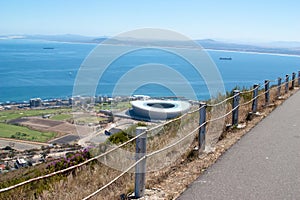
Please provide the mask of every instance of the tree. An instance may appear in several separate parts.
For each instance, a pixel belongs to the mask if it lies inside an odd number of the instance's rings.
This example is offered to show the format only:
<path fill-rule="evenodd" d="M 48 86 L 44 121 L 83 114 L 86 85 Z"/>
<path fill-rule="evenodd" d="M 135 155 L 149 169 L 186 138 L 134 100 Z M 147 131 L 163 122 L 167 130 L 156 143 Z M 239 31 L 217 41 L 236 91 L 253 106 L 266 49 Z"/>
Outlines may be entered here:
<path fill-rule="evenodd" d="M 12 151 L 10 151 L 8 155 L 10 158 L 14 158 L 15 157 L 15 153 L 12 149 Z"/>
<path fill-rule="evenodd" d="M 41 153 L 41 157 L 44 161 L 48 155 L 50 152 L 50 151 L 51 150 L 47 149 L 45 150 Z"/>
<path fill-rule="evenodd" d="M 9 146 L 5 146 L 7 147 L 3 148 L 3 150 L 13 150 L 13 148 Z"/>

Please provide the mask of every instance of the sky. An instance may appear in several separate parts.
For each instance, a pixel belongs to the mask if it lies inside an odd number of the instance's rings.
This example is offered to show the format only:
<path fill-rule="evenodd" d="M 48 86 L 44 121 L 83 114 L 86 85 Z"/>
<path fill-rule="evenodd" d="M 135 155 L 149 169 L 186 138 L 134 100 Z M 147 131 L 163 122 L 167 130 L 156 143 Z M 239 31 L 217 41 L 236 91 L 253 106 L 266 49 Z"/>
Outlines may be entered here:
<path fill-rule="evenodd" d="M 0 1 L 0 35 L 15 34 L 45 34 L 49 35 L 64 34 L 77 34 L 91 36 L 114 36 L 120 33 L 140 28 L 157 28 L 173 30 L 193 39 L 216 39 L 251 42 L 288 41 L 300 41 L 300 0 L 236 0 L 6 0 Z"/>

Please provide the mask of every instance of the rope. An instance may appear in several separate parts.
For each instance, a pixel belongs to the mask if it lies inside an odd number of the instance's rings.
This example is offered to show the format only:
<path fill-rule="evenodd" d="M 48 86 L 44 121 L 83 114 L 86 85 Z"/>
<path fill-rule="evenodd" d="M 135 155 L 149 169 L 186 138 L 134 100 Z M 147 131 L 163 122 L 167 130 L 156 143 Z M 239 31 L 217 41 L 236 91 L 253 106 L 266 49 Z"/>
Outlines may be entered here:
<path fill-rule="evenodd" d="M 206 106 L 211 107 L 215 107 L 224 103 L 234 98 L 240 94 L 238 93 L 234 95 L 228 98 L 227 98 L 224 100 L 218 103 L 214 104 L 209 104 Z"/>
<path fill-rule="evenodd" d="M 184 140 L 188 137 L 192 135 L 200 128 L 206 124 L 208 123 L 206 122 L 205 122 L 196 128 L 191 132 L 183 137 L 179 140 L 172 144 L 161 149 L 155 151 L 148 154 L 147 157 L 150 157 L 154 155 L 164 151 L 175 146 Z"/>
<path fill-rule="evenodd" d="M 277 82 L 277 79 L 273 79 L 275 80 L 269 80 L 270 84 L 272 82 Z"/>
<path fill-rule="evenodd" d="M 262 93 L 257 95 L 257 97 L 259 97 L 271 91 L 270 90 L 269 88 L 267 91 L 262 92 Z"/>
<path fill-rule="evenodd" d="M 122 147 L 137 139 L 139 137 L 140 137 L 148 132 L 149 131 L 145 131 L 140 134 L 134 137 L 118 146 L 115 147 L 104 153 L 87 160 L 83 162 L 65 169 L 60 170 L 52 173 L 34 178 L 28 180 L 17 184 L 9 187 L 0 189 L 0 193 L 3 192 L 16 188 L 29 183 L 42 179 L 50 177 L 69 171 L 69 170 L 77 168 L 86 164 L 90 162 L 100 158 Z"/>
<path fill-rule="evenodd" d="M 240 106 L 244 106 L 249 104 L 252 103 L 253 99 L 254 100 L 258 98 L 257 97 L 253 98 L 250 100 L 241 104 L 240 105 Z"/>
<path fill-rule="evenodd" d="M 262 82 L 264 83 L 259 85 L 264 86 L 265 86 L 271 81 L 266 81 L 268 82 Z"/>
<path fill-rule="evenodd" d="M 183 118 L 184 117 L 189 114 L 192 114 L 196 112 L 205 107 L 205 105 L 202 106 L 198 108 L 193 111 L 192 111 L 185 113 L 179 117 L 176 118 L 165 122 L 149 129 L 147 131 L 149 132 L 161 127 L 162 127 L 168 124 Z"/>
<path fill-rule="evenodd" d="M 212 119 L 208 120 L 207 123 L 216 121 L 226 117 L 230 114 L 233 113 L 231 112 L 235 110 L 241 105 L 239 105 L 237 106 L 225 114 L 219 117 Z"/>
<path fill-rule="evenodd" d="M 206 124 L 206 122 L 202 124 L 195 129 L 193 131 L 186 135 L 182 138 L 174 143 L 161 149 L 150 153 L 144 156 L 129 167 L 122 173 L 111 181 L 94 192 L 83 199 L 84 200 L 86 200 L 94 196 L 101 191 L 109 186 L 124 175 L 125 174 L 127 173 L 134 167 L 143 160 L 153 156 L 156 154 L 160 153 L 175 146 L 184 140 L 188 137 L 195 133 L 197 130 Z"/>
<path fill-rule="evenodd" d="M 285 82 L 281 82 L 281 84 L 274 87 L 277 89 L 280 87 L 281 87 L 287 83 Z"/>
<path fill-rule="evenodd" d="M 138 164 L 145 159 L 146 159 L 146 156 L 143 156 L 143 157 L 130 166 L 123 172 L 118 176 L 105 185 L 103 186 L 102 187 L 91 194 L 84 198 L 82 199 L 85 200 L 89 199 L 94 196 L 101 191 L 109 186 L 120 178 L 127 173 L 134 167 Z"/>
<path fill-rule="evenodd" d="M 262 87 L 259 85 L 256 86 L 256 87 L 250 90 L 245 91 L 241 91 L 240 94 L 245 94 L 250 93 L 257 89 L 258 88 Z"/>

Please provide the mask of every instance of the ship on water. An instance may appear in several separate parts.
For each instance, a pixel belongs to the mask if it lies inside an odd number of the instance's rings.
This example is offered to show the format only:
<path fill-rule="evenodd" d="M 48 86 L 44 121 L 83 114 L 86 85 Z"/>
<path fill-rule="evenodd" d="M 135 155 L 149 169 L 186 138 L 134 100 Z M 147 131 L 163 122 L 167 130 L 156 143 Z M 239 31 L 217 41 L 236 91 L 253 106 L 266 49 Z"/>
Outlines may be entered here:
<path fill-rule="evenodd" d="M 230 57 L 220 57 L 219 60 L 232 60 L 232 58 Z"/>

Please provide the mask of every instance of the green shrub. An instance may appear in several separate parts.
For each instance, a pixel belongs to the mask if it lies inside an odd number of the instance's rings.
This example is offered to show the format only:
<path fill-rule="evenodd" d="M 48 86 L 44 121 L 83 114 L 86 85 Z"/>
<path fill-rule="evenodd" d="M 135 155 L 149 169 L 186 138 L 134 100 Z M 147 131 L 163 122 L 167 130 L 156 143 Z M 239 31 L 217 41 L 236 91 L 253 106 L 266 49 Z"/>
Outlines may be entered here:
<path fill-rule="evenodd" d="M 109 141 L 114 144 L 118 144 L 123 143 L 131 139 L 133 136 L 122 130 L 122 131 L 119 132 L 112 135 L 108 138 L 108 142 Z"/>

